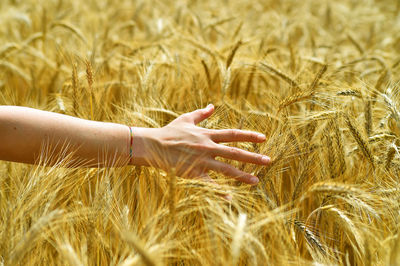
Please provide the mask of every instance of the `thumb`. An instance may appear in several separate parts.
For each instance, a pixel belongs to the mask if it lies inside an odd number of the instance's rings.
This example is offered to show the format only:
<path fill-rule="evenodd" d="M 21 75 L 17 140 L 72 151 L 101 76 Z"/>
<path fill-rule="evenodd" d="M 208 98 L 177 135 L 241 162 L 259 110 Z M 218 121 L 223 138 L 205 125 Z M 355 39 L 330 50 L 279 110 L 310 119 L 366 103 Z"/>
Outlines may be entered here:
<path fill-rule="evenodd" d="M 197 124 L 211 116 L 214 111 L 214 106 L 211 104 L 210 104 L 205 108 L 196 110 L 185 115 L 189 120 L 195 124 Z"/>

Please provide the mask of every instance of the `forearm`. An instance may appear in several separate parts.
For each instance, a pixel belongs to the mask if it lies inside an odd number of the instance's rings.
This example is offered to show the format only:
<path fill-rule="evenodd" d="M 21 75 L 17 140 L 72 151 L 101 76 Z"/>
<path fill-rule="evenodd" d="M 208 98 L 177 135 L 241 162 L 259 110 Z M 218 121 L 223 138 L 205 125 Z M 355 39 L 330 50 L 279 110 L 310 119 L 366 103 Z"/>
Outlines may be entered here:
<path fill-rule="evenodd" d="M 51 152 L 51 157 L 59 159 L 71 152 L 72 166 L 98 167 L 111 166 L 122 166 L 128 164 L 129 158 L 129 127 L 121 124 L 91 121 L 69 116 L 25 107 L 13 106 L 0 106 L 0 160 L 4 160 L 34 164 L 38 163 L 41 152 L 47 152 L 43 147 L 49 147 L 48 152 Z M 54 159 L 46 164 L 48 165 L 54 163 Z"/>

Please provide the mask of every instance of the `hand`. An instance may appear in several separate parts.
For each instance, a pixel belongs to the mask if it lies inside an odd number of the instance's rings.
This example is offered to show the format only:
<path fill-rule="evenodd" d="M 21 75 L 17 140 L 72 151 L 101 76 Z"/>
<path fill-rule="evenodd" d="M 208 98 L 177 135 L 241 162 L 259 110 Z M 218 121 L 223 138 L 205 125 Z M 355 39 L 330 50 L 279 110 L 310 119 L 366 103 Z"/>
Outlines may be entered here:
<path fill-rule="evenodd" d="M 178 176 L 192 178 L 199 177 L 212 182 L 212 180 L 207 173 L 210 169 L 245 183 L 254 185 L 259 181 L 257 177 L 242 171 L 229 164 L 216 160 L 215 157 L 220 157 L 250 163 L 265 165 L 270 162 L 270 157 L 246 151 L 238 148 L 226 146 L 218 143 L 225 142 L 236 142 L 240 141 L 255 142 L 259 143 L 265 141 L 265 136 L 259 133 L 234 129 L 218 130 L 214 130 L 202 128 L 195 125 L 211 116 L 215 107 L 211 104 L 205 108 L 181 115 L 165 127 L 159 128 L 145 128 L 133 127 L 133 164 L 140 165 L 151 165 L 168 171 L 174 167 Z"/>

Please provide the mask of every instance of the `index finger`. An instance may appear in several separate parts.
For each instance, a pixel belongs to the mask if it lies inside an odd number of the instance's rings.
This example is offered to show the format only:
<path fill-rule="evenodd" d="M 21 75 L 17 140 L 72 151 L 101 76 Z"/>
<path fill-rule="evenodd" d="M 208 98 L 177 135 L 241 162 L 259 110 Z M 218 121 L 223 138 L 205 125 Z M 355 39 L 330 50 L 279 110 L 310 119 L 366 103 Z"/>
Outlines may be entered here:
<path fill-rule="evenodd" d="M 222 142 L 259 142 L 257 143 L 262 142 L 266 139 L 265 135 L 257 132 L 243 130 L 235 129 L 224 129 L 220 130 L 211 130 L 210 135 L 211 140 L 212 140 L 217 143 Z"/>

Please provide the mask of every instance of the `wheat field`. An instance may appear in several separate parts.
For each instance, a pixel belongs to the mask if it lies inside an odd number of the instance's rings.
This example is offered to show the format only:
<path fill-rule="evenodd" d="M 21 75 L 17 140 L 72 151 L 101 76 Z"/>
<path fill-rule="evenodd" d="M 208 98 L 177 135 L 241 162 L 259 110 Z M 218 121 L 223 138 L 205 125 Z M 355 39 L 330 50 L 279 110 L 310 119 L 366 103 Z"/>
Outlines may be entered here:
<path fill-rule="evenodd" d="M 324 1 L 266 0 L 262 1 L 160 0 L 86 0 L 1 0 L 0 8 L 0 104 L 26 106 L 99 121 L 107 121 L 145 127 L 162 127 L 179 115 L 213 103 L 217 112 L 200 125 L 211 129 L 238 128 L 263 132 L 268 138 L 263 144 L 236 143 L 237 147 L 271 156 L 272 162 L 268 167 L 229 161 L 236 167 L 259 177 L 260 183 L 256 186 L 241 184 L 220 174 L 210 173 L 220 187 L 195 179 L 184 179 L 152 167 L 88 168 L 63 168 L 69 157 L 50 167 L 0 161 L 0 265 L 400 265 L 400 151 L 400 1 L 354 0 Z M 222 199 L 219 194 L 228 191 L 233 197 L 232 203 Z"/>

